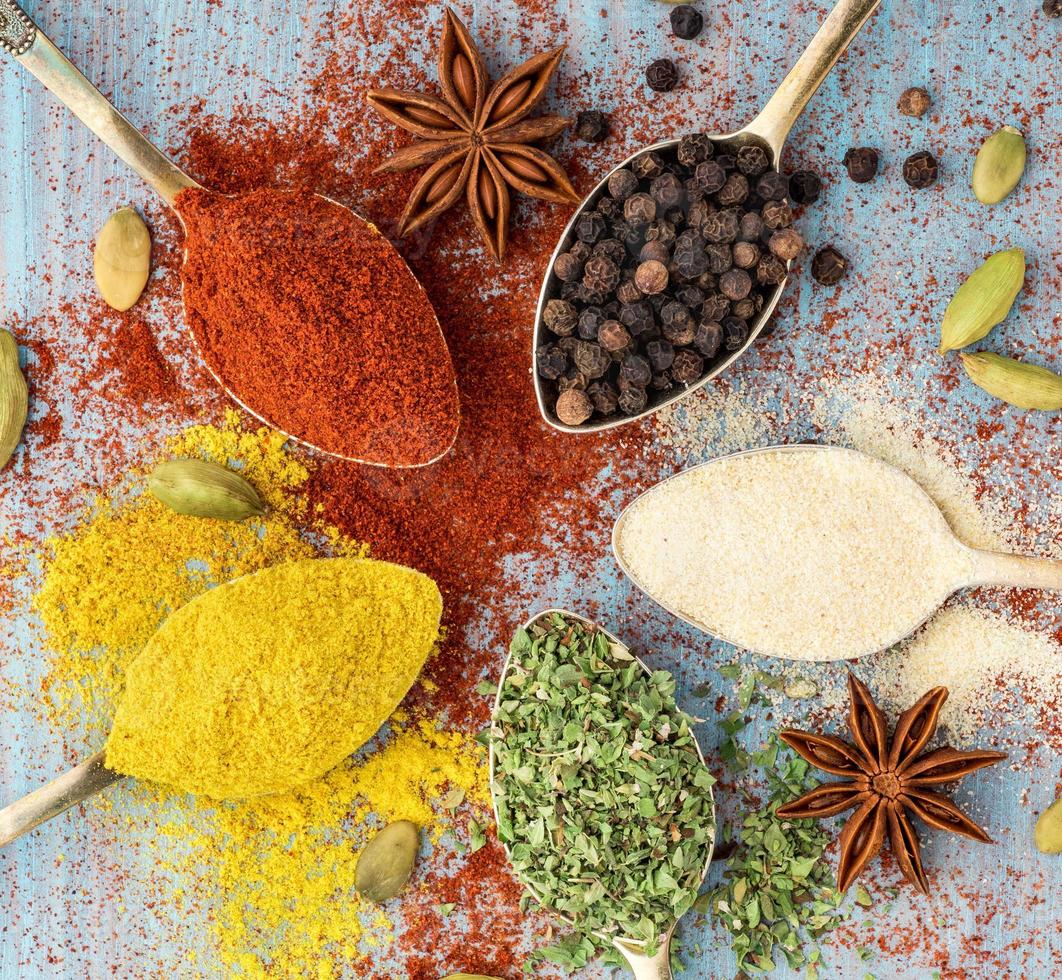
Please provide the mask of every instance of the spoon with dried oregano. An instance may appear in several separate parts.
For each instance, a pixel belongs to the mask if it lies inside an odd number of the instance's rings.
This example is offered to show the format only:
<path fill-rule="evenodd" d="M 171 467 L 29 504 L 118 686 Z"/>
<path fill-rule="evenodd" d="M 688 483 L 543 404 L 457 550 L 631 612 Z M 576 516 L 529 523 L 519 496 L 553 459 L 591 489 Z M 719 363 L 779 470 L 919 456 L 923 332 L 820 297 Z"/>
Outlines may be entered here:
<path fill-rule="evenodd" d="M 234 401 L 263 422 L 306 445 L 342 459 L 394 468 L 419 467 L 438 461 L 455 443 L 461 415 L 456 380 L 446 340 L 427 294 L 394 246 L 373 224 L 340 203 L 310 191 L 263 188 L 230 196 L 205 189 L 142 135 L 51 42 L 15 0 L 0 0 L 0 46 L 34 75 L 175 210 L 187 235 L 181 277 L 186 318 L 192 338 L 212 376 Z M 130 305 L 143 285 L 144 267 L 136 262 L 126 273 L 132 281 L 107 287 Z M 395 343 L 395 325 L 400 325 L 402 342 Z"/>
<path fill-rule="evenodd" d="M 577 967 L 610 946 L 623 956 L 639 980 L 670 980 L 669 945 L 679 918 L 692 907 L 710 864 L 715 836 L 713 782 L 692 731 L 693 719 L 678 708 L 674 699 L 675 682 L 667 671 L 650 671 L 622 642 L 596 625 L 567 611 L 551 610 L 541 613 L 516 632 L 502 676 L 493 713 L 490 748 L 491 789 L 499 835 L 517 875 L 533 897 L 575 927 L 574 941 L 551 948 L 550 959 Z"/>

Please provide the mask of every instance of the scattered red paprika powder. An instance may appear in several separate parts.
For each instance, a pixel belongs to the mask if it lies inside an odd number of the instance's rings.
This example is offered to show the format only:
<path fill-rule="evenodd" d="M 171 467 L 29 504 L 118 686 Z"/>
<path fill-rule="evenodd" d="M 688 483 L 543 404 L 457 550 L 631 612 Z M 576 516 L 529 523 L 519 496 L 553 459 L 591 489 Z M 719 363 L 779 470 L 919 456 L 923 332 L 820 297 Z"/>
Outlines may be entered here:
<path fill-rule="evenodd" d="M 460 411 L 451 359 L 429 299 L 392 245 L 373 227 L 333 201 L 304 190 L 289 191 L 261 188 L 230 197 L 198 189 L 183 190 L 175 205 L 187 228 L 185 263 L 181 271 L 188 322 L 207 365 L 233 397 L 260 418 L 293 437 L 338 456 L 386 466 L 422 466 L 448 452 L 457 435 Z"/>

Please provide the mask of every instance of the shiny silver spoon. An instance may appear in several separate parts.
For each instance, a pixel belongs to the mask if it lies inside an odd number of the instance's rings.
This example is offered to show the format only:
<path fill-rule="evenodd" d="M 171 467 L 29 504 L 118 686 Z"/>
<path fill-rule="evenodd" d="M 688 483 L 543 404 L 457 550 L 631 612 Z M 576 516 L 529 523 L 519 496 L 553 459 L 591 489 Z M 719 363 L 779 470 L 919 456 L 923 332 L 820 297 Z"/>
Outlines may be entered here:
<path fill-rule="evenodd" d="M 11 55 L 35 76 L 120 158 L 142 177 L 175 212 L 184 228 L 184 219 L 174 206 L 178 195 L 186 189 L 205 189 L 163 154 L 118 111 L 59 50 L 14 0 L 0 0 L 0 47 Z M 395 468 L 409 468 L 430 465 L 448 453 L 456 441 L 459 418 L 455 421 L 451 440 L 433 458 L 406 464 L 397 464 L 376 459 L 359 459 L 326 449 L 286 431 L 283 426 L 243 400 L 222 381 L 216 368 L 205 356 L 193 332 L 189 330 L 193 343 L 217 384 L 249 414 L 288 437 L 320 452 L 356 462 Z M 422 292 L 427 307 L 431 308 L 430 300 L 402 257 L 371 223 L 350 209 L 323 195 L 316 195 L 349 213 L 353 219 L 381 239 L 403 265 L 411 283 Z M 447 345 L 437 318 L 432 312 L 441 350 L 449 357 Z M 453 382 L 454 402 L 459 405 L 455 376 Z M 331 406 L 322 404 L 319 409 L 326 413 Z M 309 349 L 305 355 L 311 359 L 316 353 Z"/>
<path fill-rule="evenodd" d="M 639 940 L 602 933 L 594 933 L 599 940 L 615 947 L 629 964 L 637 980 L 672 980 L 673 975 L 670 966 L 670 944 L 678 923 L 677 919 L 661 937 L 659 947 L 654 955 L 648 955 L 645 950 L 645 944 Z M 558 614 L 567 619 L 576 621 L 589 628 L 603 633 L 613 645 L 625 649 L 647 674 L 652 672 L 641 659 L 633 655 L 621 640 L 592 621 L 564 609 L 548 609 L 533 616 L 522 628 L 528 630 L 537 623 Z M 500 824 L 496 792 L 495 751 L 492 743 L 489 752 L 489 777 L 496 824 Z M 511 651 L 502 668 L 492 714 L 496 715 L 500 704 L 504 680 L 509 670 L 512 657 Z M 707 875 L 712 861 L 714 846 L 714 827 L 707 851 L 701 879 L 702 884 Z M 546 908 L 532 886 L 525 882 L 521 882 L 538 902 Z M 693 739 L 700 762 L 706 766 L 703 754 L 695 735 Z M 568 916 L 553 911 L 560 919 L 570 925 L 572 921 Z"/>
<path fill-rule="evenodd" d="M 1062 591 L 1062 560 L 992 552 L 973 548 L 962 542 L 954 533 L 937 504 L 914 479 L 898 468 L 874 458 L 875 463 L 887 468 L 921 505 L 939 516 L 941 533 L 955 550 L 955 554 L 964 558 L 961 563 L 968 571 L 947 584 L 941 592 L 928 601 L 923 614 L 906 621 L 896 621 L 894 635 L 874 649 L 852 649 L 835 656 L 811 654 L 797 658 L 764 651 L 759 652 L 785 659 L 815 661 L 855 659 L 893 647 L 914 633 L 930 620 L 951 595 L 962 589 L 984 586 L 994 586 Z M 626 576 L 652 600 L 677 618 L 736 647 L 755 649 L 740 636 L 728 636 L 716 626 L 702 621 L 688 611 L 674 606 L 653 592 L 630 566 L 619 543 L 626 523 L 635 507 L 662 487 L 687 478 L 693 472 L 706 470 L 722 461 L 770 453 L 810 452 L 852 455 L 863 459 L 872 458 L 856 450 L 844 447 L 803 443 L 790 445 L 773 445 L 721 456 L 680 472 L 649 489 L 627 507 L 618 518 L 613 528 L 612 547 L 617 563 Z M 918 562 L 919 555 L 911 555 L 912 562 Z M 778 528 L 778 534 L 784 534 L 785 528 Z M 838 617 L 843 617 L 844 611 L 838 609 Z"/>
<path fill-rule="evenodd" d="M 795 122 L 830 71 L 879 4 L 881 0 L 840 0 L 825 20 L 805 51 L 757 117 L 741 130 L 728 134 L 709 134 L 713 140 L 735 150 L 747 144 L 759 145 L 767 151 L 773 166 L 779 168 L 783 145 Z M 558 286 L 552 272 L 557 256 L 572 245 L 575 225 L 582 213 L 592 208 L 606 188 L 610 175 L 649 151 L 674 150 L 680 139 L 669 139 L 644 147 L 623 160 L 599 181 L 574 214 L 562 233 L 557 246 L 549 260 L 536 311 L 531 356 L 537 402 L 544 421 L 557 430 L 576 433 L 604 431 L 642 418 L 698 390 L 735 363 L 756 340 L 775 309 L 787 280 L 775 287 L 752 326 L 745 344 L 718 362 L 697 382 L 650 403 L 640 414 L 590 421 L 575 427 L 561 422 L 548 404 L 551 399 L 535 366 L 536 350 L 553 336 L 542 321 L 546 303 L 558 294 Z"/>

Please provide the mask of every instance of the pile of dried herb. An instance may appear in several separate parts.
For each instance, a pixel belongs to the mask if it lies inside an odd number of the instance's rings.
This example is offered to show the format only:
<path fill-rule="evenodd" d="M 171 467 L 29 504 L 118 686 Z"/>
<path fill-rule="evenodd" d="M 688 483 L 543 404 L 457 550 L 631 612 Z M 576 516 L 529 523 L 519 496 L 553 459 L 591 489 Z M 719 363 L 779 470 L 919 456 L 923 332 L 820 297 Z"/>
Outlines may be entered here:
<path fill-rule="evenodd" d="M 519 878 L 543 905 L 571 918 L 576 934 L 542 953 L 546 959 L 570 965 L 585 963 L 601 946 L 593 935 L 630 937 L 654 947 L 662 933 L 694 904 L 714 835 L 713 778 L 701 761 L 691 730 L 693 720 L 675 706 L 673 677 L 666 671 L 646 672 L 623 645 L 577 621 L 553 614 L 514 636 L 511 659 L 493 722 L 494 790 L 501 839 Z"/>

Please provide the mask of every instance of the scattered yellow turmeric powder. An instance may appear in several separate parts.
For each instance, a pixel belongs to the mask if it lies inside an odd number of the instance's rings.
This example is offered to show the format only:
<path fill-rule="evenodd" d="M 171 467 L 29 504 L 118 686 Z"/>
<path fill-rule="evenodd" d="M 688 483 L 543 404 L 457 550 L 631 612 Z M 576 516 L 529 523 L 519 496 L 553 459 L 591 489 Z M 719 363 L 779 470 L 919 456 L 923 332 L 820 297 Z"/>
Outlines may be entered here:
<path fill-rule="evenodd" d="M 283 563 L 219 586 L 171 614 L 128 668 L 126 685 L 107 744 L 106 763 L 113 770 L 215 798 L 236 799 L 281 792 L 324 774 L 370 739 L 408 693 L 438 636 L 443 598 L 430 577 L 400 565 L 380 561 L 336 558 Z"/>

